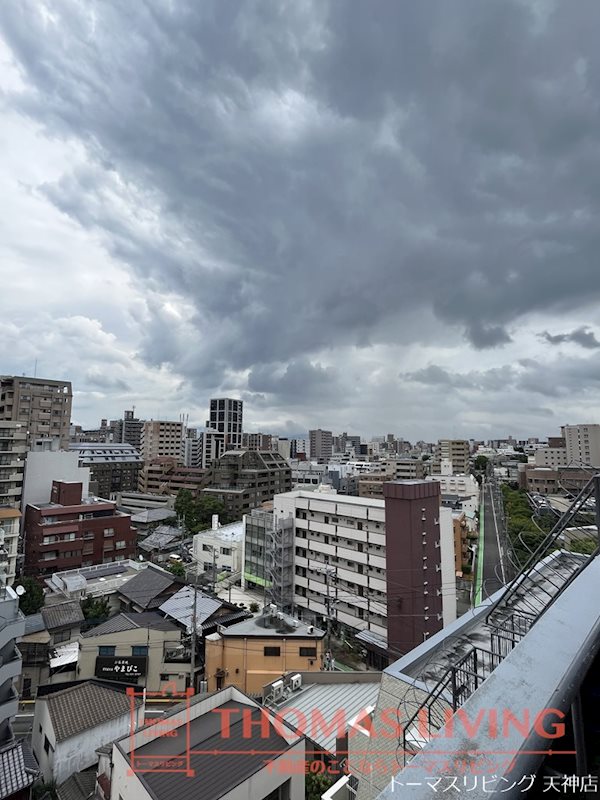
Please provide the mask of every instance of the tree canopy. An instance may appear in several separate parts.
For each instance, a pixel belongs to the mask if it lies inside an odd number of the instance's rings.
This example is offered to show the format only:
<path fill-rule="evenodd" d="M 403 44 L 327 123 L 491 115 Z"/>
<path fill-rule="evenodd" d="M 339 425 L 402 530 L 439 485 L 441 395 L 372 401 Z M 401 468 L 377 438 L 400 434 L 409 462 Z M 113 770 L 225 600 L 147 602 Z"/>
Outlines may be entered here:
<path fill-rule="evenodd" d="M 181 489 L 178 494 L 175 503 L 175 510 L 178 516 L 184 521 L 186 529 L 191 533 L 196 533 L 210 527 L 212 520 L 212 516 L 215 514 L 219 515 L 219 519 L 222 524 L 228 522 L 223 503 L 211 496 L 201 494 L 195 498 L 189 489 Z"/>
<path fill-rule="evenodd" d="M 44 605 L 44 593 L 42 587 L 34 578 L 27 577 L 18 581 L 17 585 L 22 585 L 26 592 L 19 597 L 19 607 L 22 613 L 27 616 L 38 613 Z"/>

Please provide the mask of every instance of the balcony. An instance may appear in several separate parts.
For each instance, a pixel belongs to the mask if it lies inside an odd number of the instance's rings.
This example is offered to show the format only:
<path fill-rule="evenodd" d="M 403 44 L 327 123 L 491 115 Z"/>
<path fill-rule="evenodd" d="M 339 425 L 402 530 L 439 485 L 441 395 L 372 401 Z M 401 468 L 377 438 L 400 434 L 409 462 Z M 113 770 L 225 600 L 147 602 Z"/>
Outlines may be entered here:
<path fill-rule="evenodd" d="M 3 701 L 0 698 L 0 721 L 12 718 L 16 716 L 18 712 L 18 694 L 12 686 Z"/>
<path fill-rule="evenodd" d="M 15 647 L 15 652 L 12 658 L 3 660 L 0 656 L 0 686 L 7 680 L 16 678 L 21 673 L 22 667 L 22 660 L 21 655 Z"/>

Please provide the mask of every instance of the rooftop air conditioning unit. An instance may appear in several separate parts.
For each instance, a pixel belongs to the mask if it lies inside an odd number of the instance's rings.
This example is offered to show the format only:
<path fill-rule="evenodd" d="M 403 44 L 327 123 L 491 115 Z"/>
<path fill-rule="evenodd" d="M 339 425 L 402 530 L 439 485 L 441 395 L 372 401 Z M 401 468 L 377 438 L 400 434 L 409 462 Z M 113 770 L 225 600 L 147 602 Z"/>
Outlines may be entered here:
<path fill-rule="evenodd" d="M 299 627 L 299 623 L 298 620 L 294 619 L 293 621 L 292 619 L 292 627 L 297 628 Z"/>
<path fill-rule="evenodd" d="M 301 688 L 302 684 L 302 675 L 298 673 L 291 676 L 290 682 L 290 686 L 292 691 L 296 691 Z"/>
<path fill-rule="evenodd" d="M 272 695 L 274 700 L 281 699 L 283 696 L 284 685 L 283 680 L 277 680 L 272 685 Z"/>
<path fill-rule="evenodd" d="M 277 618 L 280 620 L 284 620 L 284 616 L 283 612 L 277 612 Z"/>

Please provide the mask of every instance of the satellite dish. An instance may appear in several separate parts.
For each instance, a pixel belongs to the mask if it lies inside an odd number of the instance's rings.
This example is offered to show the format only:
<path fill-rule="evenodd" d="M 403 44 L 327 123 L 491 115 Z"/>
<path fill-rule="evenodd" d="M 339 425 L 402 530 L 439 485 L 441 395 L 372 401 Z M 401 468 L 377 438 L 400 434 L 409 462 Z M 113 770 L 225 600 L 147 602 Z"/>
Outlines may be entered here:
<path fill-rule="evenodd" d="M 26 593 L 26 589 L 21 585 L 20 585 L 15 588 L 15 590 L 16 594 L 20 597 Z"/>

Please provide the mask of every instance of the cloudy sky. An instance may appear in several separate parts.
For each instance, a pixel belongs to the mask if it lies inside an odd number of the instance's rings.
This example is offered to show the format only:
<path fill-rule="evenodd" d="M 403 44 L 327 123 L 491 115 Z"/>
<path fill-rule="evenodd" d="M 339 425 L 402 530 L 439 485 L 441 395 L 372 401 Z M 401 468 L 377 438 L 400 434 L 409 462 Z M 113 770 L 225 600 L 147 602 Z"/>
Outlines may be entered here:
<path fill-rule="evenodd" d="M 597 1 L 509 0 L 288 0 L 3 0 L 0 14 L 0 373 L 37 374 L 74 382 L 74 420 L 89 427 L 135 404 L 140 416 L 174 418 L 183 412 L 202 425 L 209 396 L 227 394 L 245 399 L 246 429 L 297 433 L 316 426 L 369 434 L 392 432 L 412 439 L 444 436 L 555 435 L 563 422 L 600 421 L 600 50 L 597 45 L 600 5 Z"/>

